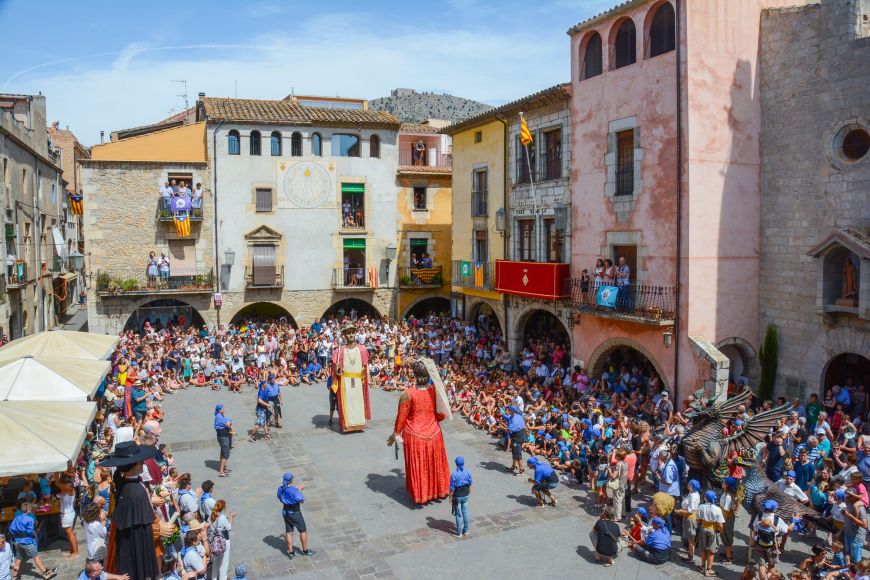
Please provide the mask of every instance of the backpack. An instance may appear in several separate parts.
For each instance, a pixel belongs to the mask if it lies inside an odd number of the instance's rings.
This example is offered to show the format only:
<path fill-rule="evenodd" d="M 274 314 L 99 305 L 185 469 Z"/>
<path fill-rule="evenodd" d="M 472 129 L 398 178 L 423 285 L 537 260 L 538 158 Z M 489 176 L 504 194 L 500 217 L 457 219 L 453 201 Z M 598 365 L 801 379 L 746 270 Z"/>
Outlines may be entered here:
<path fill-rule="evenodd" d="M 764 548 L 776 547 L 777 528 L 778 528 L 779 517 L 775 516 L 772 528 L 758 527 L 756 541 L 759 547 Z"/>
<path fill-rule="evenodd" d="M 210 550 L 213 555 L 220 556 L 226 551 L 226 539 L 223 532 L 217 530 L 215 521 L 209 528 L 207 534 Z"/>

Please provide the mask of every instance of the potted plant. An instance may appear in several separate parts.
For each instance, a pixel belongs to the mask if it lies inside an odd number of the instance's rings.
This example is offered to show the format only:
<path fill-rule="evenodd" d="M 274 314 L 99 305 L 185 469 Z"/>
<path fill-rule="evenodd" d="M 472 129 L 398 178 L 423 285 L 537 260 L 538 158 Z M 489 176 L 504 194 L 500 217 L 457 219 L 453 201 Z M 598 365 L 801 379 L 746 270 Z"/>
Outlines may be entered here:
<path fill-rule="evenodd" d="M 405 286 L 410 285 L 411 279 L 412 278 L 408 275 L 404 274 L 399 277 L 399 281 L 400 285 Z"/>

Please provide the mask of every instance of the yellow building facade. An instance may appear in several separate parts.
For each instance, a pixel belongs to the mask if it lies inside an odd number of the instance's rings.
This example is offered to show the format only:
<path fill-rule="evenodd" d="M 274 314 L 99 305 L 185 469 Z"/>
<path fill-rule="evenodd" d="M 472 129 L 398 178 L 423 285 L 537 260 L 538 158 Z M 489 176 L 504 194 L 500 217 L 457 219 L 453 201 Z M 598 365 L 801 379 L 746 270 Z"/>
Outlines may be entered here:
<path fill-rule="evenodd" d="M 452 204 L 452 232 L 451 307 L 456 316 L 469 320 L 476 320 L 481 314 L 496 318 L 504 332 L 504 308 L 502 294 L 495 291 L 495 261 L 504 258 L 505 173 L 506 157 L 505 123 L 490 112 L 479 115 L 447 127 L 443 131 L 452 138 L 453 187 Z"/>

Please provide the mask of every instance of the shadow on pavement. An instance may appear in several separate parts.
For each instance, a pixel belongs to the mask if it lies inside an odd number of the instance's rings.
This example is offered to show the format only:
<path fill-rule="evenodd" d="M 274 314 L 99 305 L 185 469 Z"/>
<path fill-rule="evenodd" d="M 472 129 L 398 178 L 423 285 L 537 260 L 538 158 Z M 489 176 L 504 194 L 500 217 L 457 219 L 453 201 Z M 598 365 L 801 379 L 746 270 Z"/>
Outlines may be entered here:
<path fill-rule="evenodd" d="M 431 516 L 427 516 L 427 526 L 430 528 L 447 533 L 452 533 L 455 529 L 455 522 L 441 519 L 437 519 Z"/>
<path fill-rule="evenodd" d="M 280 552 L 285 555 L 287 555 L 287 546 L 285 537 L 283 536 L 268 535 L 263 538 L 263 543 Z"/>
<path fill-rule="evenodd" d="M 587 546 L 583 545 L 579 545 L 576 549 L 576 553 L 582 558 L 591 564 L 601 566 L 600 562 L 595 560 L 595 553 L 592 549 Z"/>
<path fill-rule="evenodd" d="M 537 506 L 537 500 L 533 496 L 527 495 L 507 495 L 506 497 L 509 499 L 515 499 L 517 503 L 528 506 Z"/>
<path fill-rule="evenodd" d="M 212 470 L 216 472 L 219 470 L 219 461 L 217 460 L 213 460 L 209 459 L 204 461 L 204 466 L 208 469 Z"/>
<path fill-rule="evenodd" d="M 315 427 L 319 429 L 328 429 L 337 432 L 341 431 L 339 430 L 337 418 L 333 421 L 333 425 L 329 425 L 329 416 L 324 414 L 320 414 L 312 416 L 311 420 L 311 424 Z"/>
<path fill-rule="evenodd" d="M 505 473 L 513 473 L 507 470 L 508 465 L 494 461 L 485 461 L 477 464 L 477 466 L 487 470 L 493 471 L 497 471 Z"/>
<path fill-rule="evenodd" d="M 367 475 L 366 486 L 373 491 L 381 494 L 392 499 L 403 506 L 413 509 L 421 509 L 422 507 L 411 500 L 408 496 L 405 486 L 405 480 L 402 470 L 398 468 L 390 469 L 391 475 L 387 475 L 371 473 Z"/>

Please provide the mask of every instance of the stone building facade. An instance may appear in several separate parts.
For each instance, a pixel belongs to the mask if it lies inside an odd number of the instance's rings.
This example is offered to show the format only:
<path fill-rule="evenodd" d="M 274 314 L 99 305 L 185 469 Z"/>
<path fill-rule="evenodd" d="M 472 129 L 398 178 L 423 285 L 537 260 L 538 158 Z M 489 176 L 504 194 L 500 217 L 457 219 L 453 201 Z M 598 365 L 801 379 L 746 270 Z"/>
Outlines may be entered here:
<path fill-rule="evenodd" d="M 761 23 L 761 98 L 763 113 L 762 144 L 764 161 L 761 188 L 761 237 L 760 332 L 773 323 L 779 334 L 777 393 L 803 397 L 852 378 L 853 384 L 870 386 L 870 225 L 870 95 L 870 0 L 823 0 L 819 3 L 764 11 Z M 848 260 L 852 268 L 853 292 L 844 285 Z"/>
<path fill-rule="evenodd" d="M 57 322 L 55 307 L 55 281 L 65 274 L 68 264 L 55 261 L 67 248 L 57 242 L 65 221 L 65 191 L 59 152 L 49 144 L 46 128 L 46 105 L 44 96 L 1 94 L 0 99 L 0 197 L 0 214 L 3 218 L 4 232 L 3 258 L 11 256 L 15 262 L 12 277 L 4 275 L 0 291 L 0 333 L 16 338 L 52 328 Z"/>

